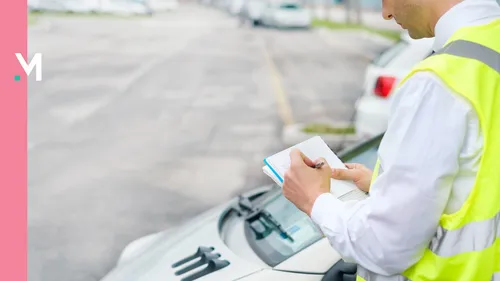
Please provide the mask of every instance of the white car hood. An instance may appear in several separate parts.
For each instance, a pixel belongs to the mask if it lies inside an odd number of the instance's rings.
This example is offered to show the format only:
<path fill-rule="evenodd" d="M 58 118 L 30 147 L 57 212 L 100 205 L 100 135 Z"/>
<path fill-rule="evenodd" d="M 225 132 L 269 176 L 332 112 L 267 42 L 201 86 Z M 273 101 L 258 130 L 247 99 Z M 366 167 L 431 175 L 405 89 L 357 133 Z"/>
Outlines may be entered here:
<path fill-rule="evenodd" d="M 261 265 L 243 259 L 235 254 L 224 244 L 219 235 L 218 224 L 219 217 L 228 204 L 217 207 L 192 220 L 186 225 L 175 230 L 161 232 L 144 237 L 133 242 L 124 250 L 115 268 L 100 281 L 155 281 L 159 280 L 180 281 L 185 277 L 205 268 L 206 264 L 184 274 L 176 277 L 175 272 L 184 267 L 186 264 L 177 268 L 172 268 L 173 264 L 196 253 L 199 247 L 214 247 L 213 253 L 221 254 L 219 260 L 225 260 L 229 262 L 228 266 L 197 279 L 195 281 L 209 281 L 234 280 L 266 268 Z"/>

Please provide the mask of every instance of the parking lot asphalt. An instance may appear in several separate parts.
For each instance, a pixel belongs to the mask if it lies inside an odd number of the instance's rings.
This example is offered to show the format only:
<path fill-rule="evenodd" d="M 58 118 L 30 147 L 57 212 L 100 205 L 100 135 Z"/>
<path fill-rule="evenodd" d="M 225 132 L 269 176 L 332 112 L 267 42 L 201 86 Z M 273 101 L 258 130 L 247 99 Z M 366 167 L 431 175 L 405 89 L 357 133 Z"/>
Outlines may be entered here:
<path fill-rule="evenodd" d="M 43 52 L 43 82 L 30 81 L 28 104 L 28 261 L 29 281 L 98 281 L 114 264 L 121 250 L 131 241 L 144 235 L 174 226 L 244 190 L 272 182 L 261 171 L 263 157 L 284 148 L 279 137 L 284 122 L 279 106 L 289 107 L 295 122 L 346 118 L 352 111 L 354 101 L 360 92 L 360 84 L 367 59 L 346 50 L 332 48 L 312 31 L 287 31 L 259 28 L 239 27 L 236 19 L 217 10 L 186 3 L 177 11 L 148 18 L 125 19 L 109 17 L 88 16 L 40 17 L 42 28 L 34 27 L 29 31 L 29 52 Z M 279 95 L 287 95 L 286 105 L 280 105 Z"/>

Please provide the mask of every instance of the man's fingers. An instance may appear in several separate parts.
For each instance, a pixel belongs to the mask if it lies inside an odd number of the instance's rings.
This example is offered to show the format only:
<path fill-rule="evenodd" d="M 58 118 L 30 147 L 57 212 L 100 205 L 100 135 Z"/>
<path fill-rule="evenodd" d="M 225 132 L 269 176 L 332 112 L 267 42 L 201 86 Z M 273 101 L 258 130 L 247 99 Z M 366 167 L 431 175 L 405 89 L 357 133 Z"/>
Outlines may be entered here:
<path fill-rule="evenodd" d="M 324 158 L 320 158 L 316 160 L 314 164 L 316 165 L 318 163 L 324 162 L 323 166 L 322 166 L 318 169 L 321 170 L 321 173 L 330 173 L 331 170 L 332 172 L 332 168 L 330 167 L 328 162 Z"/>
<path fill-rule="evenodd" d="M 321 167 L 324 168 L 329 168 L 328 163 L 324 158 L 319 158 L 314 161 L 309 158 L 298 149 L 297 148 L 293 148 L 290 153 L 291 165 L 303 165 L 304 163 L 308 166 L 314 168 L 316 164 L 320 162 L 324 162 L 325 164 Z"/>
<path fill-rule="evenodd" d="M 345 166 L 349 169 L 354 169 L 356 166 L 356 164 L 354 163 L 345 163 Z"/>
<path fill-rule="evenodd" d="M 301 156 L 305 164 L 311 167 L 313 167 L 315 164 L 315 162 L 313 161 L 302 153 L 303 152 L 299 152 L 301 153 Z"/>
<path fill-rule="evenodd" d="M 340 180 L 354 180 L 358 174 L 357 171 L 348 169 L 333 169 L 332 172 L 332 178 Z"/>
<path fill-rule="evenodd" d="M 321 158 L 316 159 L 313 164 L 313 166 L 314 166 L 319 163 L 324 162 L 323 167 L 322 165 L 322 169 L 324 167 L 326 168 L 328 164 L 328 163 L 325 158 L 319 157 Z"/>
<path fill-rule="evenodd" d="M 345 166 L 349 169 L 360 169 L 364 168 L 364 165 L 357 163 L 345 163 Z"/>
<path fill-rule="evenodd" d="M 303 163 L 305 163 L 310 166 L 308 163 L 312 163 L 312 161 L 308 158 L 297 148 L 292 148 L 290 152 L 290 155 L 291 165 L 296 166 L 300 166 L 305 164 Z"/>

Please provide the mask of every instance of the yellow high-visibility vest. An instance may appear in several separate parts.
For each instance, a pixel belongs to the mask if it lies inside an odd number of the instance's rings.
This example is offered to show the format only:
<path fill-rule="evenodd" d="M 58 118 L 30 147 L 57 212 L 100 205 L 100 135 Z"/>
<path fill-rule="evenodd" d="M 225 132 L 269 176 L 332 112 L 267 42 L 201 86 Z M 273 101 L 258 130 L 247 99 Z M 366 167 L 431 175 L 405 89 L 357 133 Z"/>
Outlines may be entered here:
<path fill-rule="evenodd" d="M 483 135 L 483 152 L 474 187 L 460 210 L 452 214 L 443 214 L 435 235 L 419 261 L 400 275 L 392 276 L 382 276 L 369 271 L 359 265 L 357 280 L 370 281 L 500 281 L 500 19 L 485 25 L 463 28 L 455 33 L 441 50 L 420 63 L 402 80 L 401 84 L 418 71 L 430 71 L 439 77 L 452 91 L 468 100 L 477 113 Z M 376 180 L 379 170 L 384 165 L 378 160 L 376 165 L 372 182 Z"/>

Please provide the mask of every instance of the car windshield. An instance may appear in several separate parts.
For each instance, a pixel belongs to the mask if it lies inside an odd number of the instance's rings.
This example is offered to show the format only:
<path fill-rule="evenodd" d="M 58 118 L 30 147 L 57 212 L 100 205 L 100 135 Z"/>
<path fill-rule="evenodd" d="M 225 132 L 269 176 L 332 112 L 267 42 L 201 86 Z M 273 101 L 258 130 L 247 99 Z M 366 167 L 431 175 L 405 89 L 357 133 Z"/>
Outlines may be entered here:
<path fill-rule="evenodd" d="M 399 54 L 408 46 L 408 42 L 404 41 L 405 40 L 400 40 L 395 44 L 390 47 L 384 51 L 378 56 L 374 59 L 372 63 L 377 66 L 380 67 L 385 67 Z"/>
<path fill-rule="evenodd" d="M 254 222 L 251 228 L 248 222 L 245 226 L 245 234 L 250 245 L 258 256 L 270 266 L 275 266 L 324 237 L 307 215 L 300 211 L 282 195 L 280 188 L 269 194 L 267 198 L 263 203 L 263 209 L 271 214 L 293 238 L 293 242 L 280 236 L 278 232 L 274 231 L 266 231 L 266 228 L 272 229 L 271 226 L 259 221 Z M 370 140 L 360 144 L 350 149 L 338 153 L 339 157 L 345 162 L 361 163 L 373 170 L 377 157 L 377 152 L 382 136 L 378 136 Z M 261 233 L 268 233 L 263 237 L 257 236 L 252 228 Z"/>

